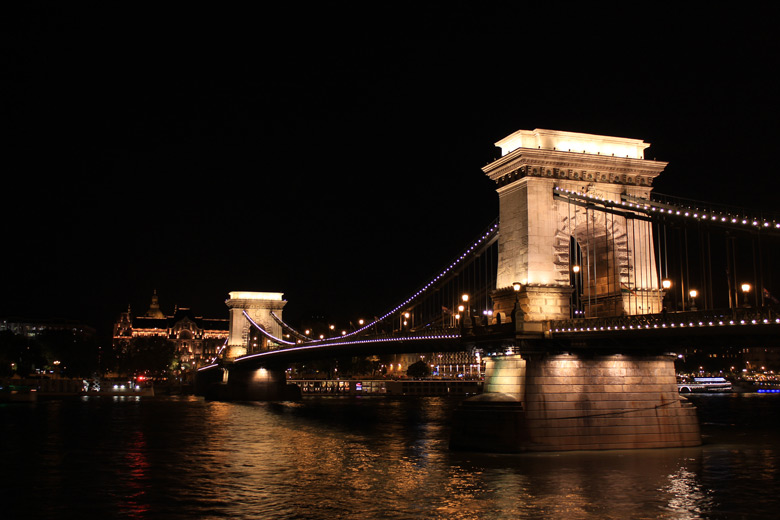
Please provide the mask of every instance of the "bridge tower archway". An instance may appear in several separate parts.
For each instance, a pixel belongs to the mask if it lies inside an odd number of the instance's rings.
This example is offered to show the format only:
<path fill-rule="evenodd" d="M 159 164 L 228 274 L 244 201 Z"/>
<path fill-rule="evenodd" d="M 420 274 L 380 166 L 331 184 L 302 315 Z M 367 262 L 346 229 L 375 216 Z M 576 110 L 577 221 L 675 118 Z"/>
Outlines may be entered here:
<path fill-rule="evenodd" d="M 571 237 L 577 241 L 587 263 L 581 267 L 583 296 L 589 299 L 590 316 L 604 316 L 661 312 L 662 295 L 656 275 L 652 229 L 649 222 L 629 210 L 612 213 L 597 211 L 585 202 L 574 203 L 558 195 L 568 191 L 587 196 L 620 201 L 623 196 L 649 198 L 654 178 L 662 172 L 668 163 L 644 159 L 644 150 L 650 145 L 641 140 L 549 130 L 518 130 L 495 144 L 502 149 L 502 157 L 484 167 L 483 171 L 498 185 L 500 221 L 496 288 L 493 298 L 495 311 L 512 317 L 516 300 L 520 305 L 524 330 L 540 333 L 542 321 L 571 318 L 573 299 Z M 521 288 L 518 294 L 512 289 L 517 283 Z"/>
<path fill-rule="evenodd" d="M 254 322 L 275 337 L 282 337 L 281 325 L 273 319 L 272 312 L 282 321 L 282 311 L 287 302 L 283 298 L 283 293 L 237 291 L 229 293 L 229 299 L 225 302 L 230 311 L 230 321 L 226 359 L 233 359 L 254 352 L 267 349 L 267 341 L 265 337 L 257 334 L 244 314 L 245 311 Z"/>

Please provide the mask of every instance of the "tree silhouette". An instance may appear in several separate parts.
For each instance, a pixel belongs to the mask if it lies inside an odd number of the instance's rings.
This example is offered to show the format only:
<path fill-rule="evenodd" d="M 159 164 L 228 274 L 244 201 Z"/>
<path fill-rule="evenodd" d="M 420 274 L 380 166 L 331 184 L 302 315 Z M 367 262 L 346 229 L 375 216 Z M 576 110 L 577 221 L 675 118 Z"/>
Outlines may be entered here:
<path fill-rule="evenodd" d="M 415 378 L 421 378 L 426 377 L 430 375 L 430 367 L 424 361 L 420 360 L 410 365 L 407 370 L 407 376 Z"/>

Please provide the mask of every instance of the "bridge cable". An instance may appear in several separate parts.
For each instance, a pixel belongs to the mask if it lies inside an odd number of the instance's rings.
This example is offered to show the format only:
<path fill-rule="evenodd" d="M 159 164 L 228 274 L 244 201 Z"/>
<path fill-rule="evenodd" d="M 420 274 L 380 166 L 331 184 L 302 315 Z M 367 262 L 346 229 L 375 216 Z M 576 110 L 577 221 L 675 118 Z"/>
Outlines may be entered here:
<path fill-rule="evenodd" d="M 437 282 L 449 273 L 453 273 L 454 277 L 458 275 L 457 268 L 463 264 L 465 260 L 470 258 L 491 245 L 497 240 L 499 228 L 498 220 L 496 220 L 480 237 L 455 260 L 435 277 L 411 296 L 391 310 L 380 317 L 358 329 L 340 337 L 344 338 L 360 334 L 383 321 L 416 300 L 430 289 L 434 287 Z M 309 343 L 315 343 L 333 341 L 334 337 L 321 340 L 312 339 Z"/>
<path fill-rule="evenodd" d="M 313 339 L 301 333 L 291 326 L 282 320 L 272 311 L 271 316 L 279 325 L 286 329 L 290 331 L 290 333 L 298 339 L 303 341 L 307 341 Z"/>
<path fill-rule="evenodd" d="M 294 346 L 295 343 L 280 339 L 274 336 L 263 328 L 252 319 L 249 315 L 244 309 L 243 314 L 246 318 L 262 335 L 271 340 L 283 345 Z"/>

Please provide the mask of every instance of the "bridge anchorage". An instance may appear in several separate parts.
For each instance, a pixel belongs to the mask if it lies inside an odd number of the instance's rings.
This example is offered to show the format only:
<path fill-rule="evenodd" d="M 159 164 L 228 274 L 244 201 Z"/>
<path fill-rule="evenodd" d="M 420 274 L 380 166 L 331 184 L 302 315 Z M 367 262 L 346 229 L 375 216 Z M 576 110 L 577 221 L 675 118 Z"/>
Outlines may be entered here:
<path fill-rule="evenodd" d="M 283 322 L 281 293 L 230 293 L 231 331 L 224 358 L 198 372 L 197 392 L 214 398 L 275 400 L 301 397 L 299 391 L 286 383 L 283 370 L 292 362 L 328 357 L 409 353 L 476 352 L 485 364 L 483 393 L 463 401 L 452 415 L 451 449 L 503 452 L 678 447 L 702 443 L 695 407 L 678 394 L 673 353 L 682 346 L 751 338 L 758 344 L 780 338 L 780 315 L 756 297 L 754 305 L 740 305 L 736 291 L 736 235 L 729 235 L 728 310 L 718 312 L 713 304 L 711 284 L 701 287 L 700 308 L 684 293 L 693 283 L 680 256 L 680 272 L 670 275 L 666 227 L 674 225 L 687 244 L 689 220 L 700 230 L 705 213 L 707 225 L 719 225 L 732 234 L 739 228 L 759 237 L 780 234 L 780 226 L 772 219 L 687 208 L 669 200 L 660 202 L 651 198 L 653 181 L 668 164 L 643 158 L 648 144 L 640 140 L 538 129 L 518 131 L 496 143 L 503 155 L 482 169 L 497 184 L 500 218 L 436 276 L 381 317 L 337 338 L 314 339 Z M 671 290 L 660 282 L 668 277 L 677 280 Z M 754 288 L 763 287 L 760 275 L 754 277 Z"/>

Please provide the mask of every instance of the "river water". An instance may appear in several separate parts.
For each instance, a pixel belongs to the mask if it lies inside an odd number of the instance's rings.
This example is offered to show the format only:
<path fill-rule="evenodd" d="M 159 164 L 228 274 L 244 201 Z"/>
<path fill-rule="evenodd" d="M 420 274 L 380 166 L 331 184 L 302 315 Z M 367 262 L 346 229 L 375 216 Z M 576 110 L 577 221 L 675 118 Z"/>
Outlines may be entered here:
<path fill-rule="evenodd" d="M 0 405 L 0 518 L 118 518 L 375 519 L 633 518 L 777 518 L 780 513 L 780 395 L 734 394 L 691 397 L 698 407 L 705 443 L 695 448 L 503 455 L 454 452 L 448 451 L 449 419 L 457 401 L 446 398 L 383 398 L 315 397 L 285 404 L 208 402 L 191 396 L 138 399 L 96 397 Z"/>

